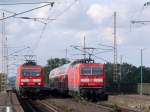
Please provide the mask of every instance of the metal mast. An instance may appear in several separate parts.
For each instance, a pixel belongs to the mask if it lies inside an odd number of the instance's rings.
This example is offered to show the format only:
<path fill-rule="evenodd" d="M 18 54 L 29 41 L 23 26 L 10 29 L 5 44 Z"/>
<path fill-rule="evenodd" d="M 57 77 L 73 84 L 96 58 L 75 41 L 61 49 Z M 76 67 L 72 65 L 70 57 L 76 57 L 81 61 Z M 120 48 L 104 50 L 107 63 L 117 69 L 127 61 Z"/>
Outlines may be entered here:
<path fill-rule="evenodd" d="M 113 81 L 116 82 L 117 82 L 118 78 L 118 73 L 117 70 L 118 72 L 117 67 L 117 45 L 116 32 L 116 12 L 114 12 L 114 59 L 113 72 Z"/>
<path fill-rule="evenodd" d="M 65 52 L 65 59 L 67 60 L 68 53 L 68 49 L 66 47 Z"/>
<path fill-rule="evenodd" d="M 85 39 L 85 35 L 84 37 L 83 44 L 83 48 L 84 54 L 83 52 L 84 58 L 85 60 L 86 58 L 86 52 Z"/>
<path fill-rule="evenodd" d="M 2 66 L 1 81 L 1 90 L 4 91 L 5 90 L 7 86 L 7 82 L 8 68 L 8 54 L 7 39 L 5 33 L 5 20 L 2 20 L 2 38 L 1 36 L 2 44 Z M 5 18 L 5 14 L 3 12 L 2 17 Z"/>

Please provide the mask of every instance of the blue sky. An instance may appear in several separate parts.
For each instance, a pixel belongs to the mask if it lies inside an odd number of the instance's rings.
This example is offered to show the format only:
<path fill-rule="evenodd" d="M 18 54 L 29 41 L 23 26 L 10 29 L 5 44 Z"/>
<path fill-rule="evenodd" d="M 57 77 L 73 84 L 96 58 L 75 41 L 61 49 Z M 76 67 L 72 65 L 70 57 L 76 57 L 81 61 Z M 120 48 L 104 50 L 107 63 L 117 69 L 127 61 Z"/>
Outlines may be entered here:
<path fill-rule="evenodd" d="M 10 59 L 10 63 L 14 63 L 21 64 L 23 59 L 22 55 L 29 54 L 33 54 L 37 55 L 39 64 L 45 65 L 47 60 L 52 57 L 57 57 L 61 58 L 65 57 L 65 49 L 68 48 L 68 59 L 74 59 L 82 57 L 74 54 L 79 54 L 78 52 L 70 47 L 70 45 L 83 45 L 83 37 L 86 36 L 86 46 L 99 47 L 98 43 L 109 45 L 113 45 L 113 14 L 115 10 L 117 13 L 117 25 L 118 59 L 118 63 L 119 61 L 120 55 L 123 55 L 123 61 L 138 66 L 140 65 L 140 48 L 146 48 L 143 53 L 144 53 L 144 59 L 143 64 L 150 67 L 149 59 L 150 55 L 150 23 L 143 24 L 139 24 L 131 25 L 131 20 L 150 20 L 150 12 L 149 14 L 150 7 L 143 7 L 143 5 L 147 0 L 102 0 L 77 0 L 75 3 L 74 0 L 55 0 L 55 4 L 53 8 L 47 7 L 36 10 L 32 12 L 21 15 L 20 16 L 36 17 L 47 18 L 48 16 L 56 21 L 50 21 L 45 30 L 40 40 L 41 31 L 44 25 L 40 22 L 29 20 L 25 20 L 13 18 L 6 20 L 6 34 L 8 38 L 8 43 L 10 47 L 9 52 L 10 53 L 16 50 L 21 49 L 29 45 L 32 48 L 15 55 L 21 55 L 16 58 L 16 62 L 14 59 Z M 0 6 L 0 9 L 3 9 L 15 12 L 19 12 L 30 9 L 40 5 L 29 5 L 31 6 L 23 5 L 18 6 Z M 113 52 L 96 55 L 103 58 L 109 61 L 113 62 Z M 20 2 L 19 0 L 11 0 L 11 3 Z M 2 0 L 0 3 L 10 3 L 10 1 L 6 1 Z M 21 2 L 31 2 L 30 0 L 22 0 Z M 96 59 L 99 63 L 104 63 L 102 60 Z M 66 8 L 72 4 L 73 4 L 70 8 Z M 6 14 L 7 16 L 11 14 Z M 38 46 L 35 45 L 38 43 Z M 34 0 L 32 2 L 36 2 Z"/>

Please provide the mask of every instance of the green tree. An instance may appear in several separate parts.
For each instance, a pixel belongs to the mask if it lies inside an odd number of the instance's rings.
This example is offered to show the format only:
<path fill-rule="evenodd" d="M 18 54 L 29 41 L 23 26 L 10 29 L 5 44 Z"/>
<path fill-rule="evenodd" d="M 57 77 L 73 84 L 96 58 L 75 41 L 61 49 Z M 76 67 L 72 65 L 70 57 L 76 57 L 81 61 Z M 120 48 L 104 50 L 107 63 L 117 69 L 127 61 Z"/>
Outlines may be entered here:
<path fill-rule="evenodd" d="M 121 66 L 122 70 L 121 73 L 122 77 L 121 75 L 121 79 L 120 83 L 131 83 L 133 84 L 140 83 L 141 77 L 141 68 L 140 66 L 138 67 L 135 66 L 127 63 L 123 63 Z M 106 63 L 106 82 L 109 86 L 110 85 L 113 83 L 113 76 L 112 78 L 113 74 L 113 64 L 111 63 Z M 144 65 L 143 70 L 143 83 L 150 83 L 150 69 L 149 67 L 145 67 Z M 120 71 L 119 70 L 120 65 L 118 63 L 118 76 Z"/>
<path fill-rule="evenodd" d="M 105 69 L 106 75 L 106 84 L 110 84 L 113 83 L 113 79 L 112 75 L 113 71 L 113 67 L 111 63 L 106 63 L 106 67 L 105 65 L 106 71 Z"/>
<path fill-rule="evenodd" d="M 47 65 L 44 67 L 45 71 L 46 74 L 50 74 L 48 73 L 53 69 L 62 65 L 65 64 L 69 63 L 70 61 L 64 58 L 58 59 L 60 58 L 53 58 L 55 59 L 52 58 L 47 61 Z"/>

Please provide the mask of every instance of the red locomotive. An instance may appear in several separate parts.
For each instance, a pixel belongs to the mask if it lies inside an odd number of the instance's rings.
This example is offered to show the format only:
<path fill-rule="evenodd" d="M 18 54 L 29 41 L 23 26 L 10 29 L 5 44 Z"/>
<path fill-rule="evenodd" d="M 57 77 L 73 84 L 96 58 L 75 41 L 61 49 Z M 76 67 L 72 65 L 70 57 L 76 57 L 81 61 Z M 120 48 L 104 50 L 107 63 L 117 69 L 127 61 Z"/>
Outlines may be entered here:
<path fill-rule="evenodd" d="M 44 91 L 45 87 L 46 87 L 45 78 L 43 67 L 40 66 L 35 64 L 29 64 L 25 63 L 27 64 L 21 65 L 19 66 L 17 70 L 16 83 L 16 89 L 18 93 L 21 97 L 25 97 L 34 98 L 35 96 L 38 97 L 41 95 L 42 91 Z"/>
<path fill-rule="evenodd" d="M 93 60 L 83 59 L 82 60 L 78 60 L 73 62 L 73 63 L 63 65 L 63 66 L 56 68 L 50 72 L 49 78 L 50 88 L 54 91 L 56 92 L 57 91 L 62 93 L 71 95 L 78 94 L 81 96 L 85 97 L 99 100 L 100 99 L 107 100 L 108 98 L 108 96 L 105 91 L 105 66 L 104 64 L 100 64 L 94 63 L 94 61 Z"/>

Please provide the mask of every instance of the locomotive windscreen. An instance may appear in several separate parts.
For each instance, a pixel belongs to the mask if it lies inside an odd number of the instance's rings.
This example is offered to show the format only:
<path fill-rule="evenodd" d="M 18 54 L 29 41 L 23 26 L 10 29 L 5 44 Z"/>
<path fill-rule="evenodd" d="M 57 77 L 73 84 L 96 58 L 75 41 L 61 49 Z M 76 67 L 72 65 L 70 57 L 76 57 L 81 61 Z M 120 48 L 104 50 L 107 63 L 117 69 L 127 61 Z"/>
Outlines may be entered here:
<path fill-rule="evenodd" d="M 22 74 L 24 76 L 39 76 L 40 74 L 40 70 L 36 69 L 23 69 Z"/>
<path fill-rule="evenodd" d="M 94 75 L 98 75 L 102 74 L 103 70 L 102 68 L 98 67 L 81 67 L 81 74 L 84 75 L 89 75 L 93 74 Z"/>

